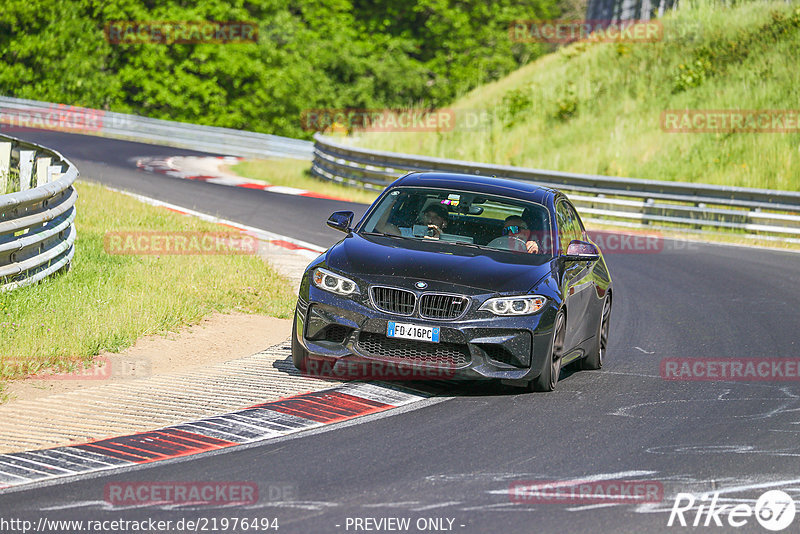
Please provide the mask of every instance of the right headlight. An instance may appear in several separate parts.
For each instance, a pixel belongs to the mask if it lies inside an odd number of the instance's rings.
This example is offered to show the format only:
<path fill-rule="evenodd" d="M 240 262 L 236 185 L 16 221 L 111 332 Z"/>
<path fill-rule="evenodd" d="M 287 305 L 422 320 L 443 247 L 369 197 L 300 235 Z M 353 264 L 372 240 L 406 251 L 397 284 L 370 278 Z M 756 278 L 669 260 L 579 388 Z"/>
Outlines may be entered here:
<path fill-rule="evenodd" d="M 321 289 L 343 296 L 347 296 L 358 292 L 358 287 L 355 282 L 345 277 L 322 268 L 318 268 L 313 271 L 312 280 L 315 286 Z"/>
<path fill-rule="evenodd" d="M 484 311 L 488 311 L 496 315 L 505 316 L 530 315 L 537 312 L 542 309 L 548 298 L 537 295 L 521 295 L 519 296 L 501 297 L 491 298 L 484 302 L 479 309 Z"/>

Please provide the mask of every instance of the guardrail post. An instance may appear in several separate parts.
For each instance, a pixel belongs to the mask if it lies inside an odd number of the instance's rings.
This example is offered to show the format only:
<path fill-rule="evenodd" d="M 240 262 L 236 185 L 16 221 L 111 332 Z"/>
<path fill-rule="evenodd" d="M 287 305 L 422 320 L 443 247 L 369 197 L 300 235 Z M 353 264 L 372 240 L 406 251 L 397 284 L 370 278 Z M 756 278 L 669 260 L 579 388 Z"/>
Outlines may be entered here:
<path fill-rule="evenodd" d="M 9 192 L 10 163 L 11 149 L 11 142 L 2 142 L 0 145 L 0 195 Z"/>
<path fill-rule="evenodd" d="M 655 202 L 653 198 L 647 198 L 644 203 L 642 211 L 642 215 L 641 224 L 644 225 L 649 225 L 650 221 L 647 215 L 651 214 L 651 208 Z"/>
<path fill-rule="evenodd" d="M 51 163 L 51 157 L 39 157 L 35 159 L 36 170 L 35 174 L 36 178 L 36 187 L 42 186 L 48 182 L 48 169 Z"/>
<path fill-rule="evenodd" d="M 29 150 L 20 150 L 19 176 L 20 180 L 20 192 L 31 188 L 33 165 L 36 152 Z"/>
<path fill-rule="evenodd" d="M 698 202 L 694 204 L 700 209 L 704 209 L 707 207 L 705 202 Z M 695 224 L 697 225 L 693 225 L 693 228 L 702 230 L 702 225 L 700 224 Z"/>
<path fill-rule="evenodd" d="M 62 166 L 58 164 L 54 165 L 49 165 L 48 170 L 47 182 L 49 183 L 55 181 L 59 179 L 62 173 Z"/>

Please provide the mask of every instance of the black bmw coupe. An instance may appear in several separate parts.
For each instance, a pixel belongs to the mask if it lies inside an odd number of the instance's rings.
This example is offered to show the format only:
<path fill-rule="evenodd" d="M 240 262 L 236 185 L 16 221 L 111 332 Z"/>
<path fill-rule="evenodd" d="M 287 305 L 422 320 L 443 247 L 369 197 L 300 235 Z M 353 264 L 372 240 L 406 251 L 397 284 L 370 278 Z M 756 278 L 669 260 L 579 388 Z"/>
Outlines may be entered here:
<path fill-rule="evenodd" d="M 588 237 L 575 208 L 560 191 L 512 180 L 445 173 L 411 173 L 390 184 L 355 226 L 352 212 L 335 212 L 327 224 L 347 235 L 308 266 L 301 283 L 292 336 L 293 365 L 307 373 L 327 367 L 333 376 L 348 376 L 337 371 L 392 366 L 397 376 L 413 378 L 497 379 L 538 391 L 553 391 L 563 365 L 572 364 L 582 369 L 600 369 L 605 357 L 613 292 L 611 278 L 601 251 Z"/>

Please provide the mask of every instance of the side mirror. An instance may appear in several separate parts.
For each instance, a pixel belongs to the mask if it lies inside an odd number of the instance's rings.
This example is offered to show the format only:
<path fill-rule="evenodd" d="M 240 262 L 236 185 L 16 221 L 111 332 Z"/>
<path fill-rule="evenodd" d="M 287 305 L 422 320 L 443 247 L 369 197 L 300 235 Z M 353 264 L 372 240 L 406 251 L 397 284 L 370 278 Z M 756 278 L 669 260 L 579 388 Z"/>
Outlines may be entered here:
<path fill-rule="evenodd" d="M 600 255 L 599 251 L 595 245 L 591 243 L 578 240 L 574 240 L 569 243 L 566 253 L 562 257 L 568 261 L 594 261 L 599 259 Z"/>
<path fill-rule="evenodd" d="M 327 225 L 332 228 L 343 232 L 348 233 L 351 231 L 351 226 L 354 215 L 353 211 L 337 211 L 330 215 L 329 219 L 327 221 Z"/>

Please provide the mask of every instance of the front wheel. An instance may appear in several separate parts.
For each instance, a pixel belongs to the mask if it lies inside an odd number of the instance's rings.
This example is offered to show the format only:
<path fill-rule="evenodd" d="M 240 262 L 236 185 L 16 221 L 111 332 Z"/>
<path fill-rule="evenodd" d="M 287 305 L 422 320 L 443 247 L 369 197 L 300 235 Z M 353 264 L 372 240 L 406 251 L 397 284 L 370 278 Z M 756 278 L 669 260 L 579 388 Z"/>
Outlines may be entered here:
<path fill-rule="evenodd" d="M 292 360 L 295 367 L 302 372 L 306 372 L 309 353 L 304 348 L 297 338 L 297 314 L 295 314 L 292 331 L 292 340 L 291 344 Z"/>
<path fill-rule="evenodd" d="M 580 368 L 583 370 L 598 370 L 602 368 L 606 352 L 609 334 L 609 325 L 611 309 L 611 294 L 604 300 L 603 309 L 600 321 L 600 325 L 596 339 L 596 344 L 592 351 L 580 361 Z"/>
<path fill-rule="evenodd" d="M 554 323 L 554 336 L 550 354 L 548 360 L 545 364 L 541 374 L 535 379 L 530 382 L 529 389 L 538 392 L 549 392 L 554 390 L 560 375 L 564 345 L 565 329 L 565 318 L 563 313 L 559 312 Z"/>

